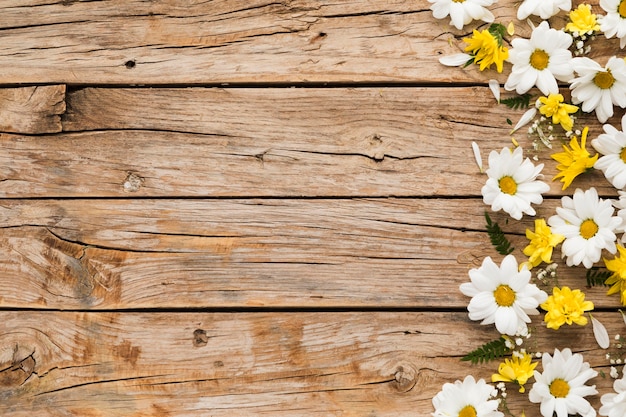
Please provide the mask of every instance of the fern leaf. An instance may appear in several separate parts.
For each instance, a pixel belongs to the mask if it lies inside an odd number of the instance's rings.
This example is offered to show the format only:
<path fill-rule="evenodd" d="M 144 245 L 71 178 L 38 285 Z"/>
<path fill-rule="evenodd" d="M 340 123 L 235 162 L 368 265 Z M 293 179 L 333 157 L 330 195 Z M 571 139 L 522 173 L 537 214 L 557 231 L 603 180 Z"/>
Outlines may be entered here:
<path fill-rule="evenodd" d="M 486 343 L 469 353 L 460 360 L 465 361 L 471 361 L 472 364 L 476 364 L 485 362 L 506 356 L 511 352 L 511 349 L 506 346 L 506 339 L 501 336 L 500 338 Z"/>
<path fill-rule="evenodd" d="M 496 40 L 498 44 L 498 46 L 502 46 L 503 42 L 503 39 L 507 32 L 507 30 L 505 26 L 499 23 L 494 23 L 489 26 L 488 31 Z"/>
<path fill-rule="evenodd" d="M 492 244 L 495 248 L 498 253 L 502 255 L 507 255 L 513 252 L 514 248 L 508 240 L 500 227 L 497 223 L 492 221 L 488 213 L 489 212 L 485 212 L 486 228 Z"/>
<path fill-rule="evenodd" d="M 532 95 L 526 92 L 525 94 L 512 97 L 503 99 L 499 102 L 512 109 L 518 109 L 527 108 L 530 106 L 530 102 Z"/>
<path fill-rule="evenodd" d="M 613 273 L 610 271 L 601 269 L 597 267 L 592 268 L 587 270 L 586 275 L 587 287 L 599 286 L 609 286 L 605 282 Z"/>

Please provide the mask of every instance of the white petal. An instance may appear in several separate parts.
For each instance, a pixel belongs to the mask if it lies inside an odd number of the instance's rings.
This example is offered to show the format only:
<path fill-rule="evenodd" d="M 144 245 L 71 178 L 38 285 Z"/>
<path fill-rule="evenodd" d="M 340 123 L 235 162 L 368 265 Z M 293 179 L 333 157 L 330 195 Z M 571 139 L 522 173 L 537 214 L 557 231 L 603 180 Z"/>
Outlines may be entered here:
<path fill-rule="evenodd" d="M 460 53 L 457 54 L 446 56 L 439 58 L 440 63 L 446 66 L 460 66 L 466 64 L 472 57 L 468 54 Z"/>
<path fill-rule="evenodd" d="M 493 79 L 489 81 L 489 87 L 494 96 L 494 97 L 499 104 L 500 102 L 500 86 L 498 81 Z"/>
<path fill-rule="evenodd" d="M 602 349 L 606 349 L 610 346 L 610 342 L 608 333 L 604 325 L 590 314 L 591 319 L 593 328 L 593 332 L 595 337 L 598 344 Z"/>
<path fill-rule="evenodd" d="M 537 111 L 538 110 L 534 107 L 526 111 L 522 116 L 510 133 L 513 133 L 528 123 L 536 116 Z"/>
<path fill-rule="evenodd" d="M 480 152 L 479 146 L 476 142 L 472 141 L 472 147 L 475 159 L 481 173 L 484 173 L 482 159 Z"/>

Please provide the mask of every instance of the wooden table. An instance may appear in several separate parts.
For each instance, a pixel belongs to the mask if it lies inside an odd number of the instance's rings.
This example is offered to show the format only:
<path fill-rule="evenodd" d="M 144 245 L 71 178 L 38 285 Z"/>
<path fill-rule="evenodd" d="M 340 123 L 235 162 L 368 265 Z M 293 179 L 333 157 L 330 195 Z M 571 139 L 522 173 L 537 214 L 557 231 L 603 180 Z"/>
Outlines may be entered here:
<path fill-rule="evenodd" d="M 467 298 L 457 289 L 486 255 L 501 260 L 488 241 L 480 189 L 486 178 L 476 168 L 469 143 L 478 142 L 484 154 L 510 144 L 508 119 L 522 115 L 496 103 L 487 85 L 488 78 L 507 79 L 494 71 L 442 67 L 437 59 L 460 51 L 471 24 L 463 32 L 433 18 L 427 0 L 262 1 L 2 0 L 0 10 L 0 416 L 428 416 L 433 410 L 431 400 L 444 384 L 471 374 L 489 380 L 498 362 L 474 365 L 459 360 L 465 353 L 499 336 L 494 328 L 467 319 Z M 538 350 L 571 346 L 597 369 L 609 374 L 605 351 L 597 347 L 589 325 L 553 332 L 536 320 Z M 564 269 L 560 283 L 585 290 L 611 335 L 625 331 L 617 297 L 605 297 L 606 287 L 585 288 L 584 269 Z M 514 221 L 502 213 L 492 213 L 520 253 L 533 218 Z M 616 193 L 598 172 L 576 182 L 578 187 L 596 186 L 605 197 Z M 549 216 L 560 203 L 560 183 L 553 183 L 538 215 Z M 530 417 L 540 413 L 512 388 L 509 407 Z M 492 8 L 498 22 L 514 21 L 514 3 L 503 0 Z M 593 51 L 600 59 L 619 51 L 617 40 Z M 602 130 L 594 115 L 589 116 L 590 138 Z M 601 392 L 609 392 L 611 377 L 594 379 Z M 556 166 L 543 151 L 548 181 Z M 518 35 L 530 34 L 530 29 L 518 21 Z"/>

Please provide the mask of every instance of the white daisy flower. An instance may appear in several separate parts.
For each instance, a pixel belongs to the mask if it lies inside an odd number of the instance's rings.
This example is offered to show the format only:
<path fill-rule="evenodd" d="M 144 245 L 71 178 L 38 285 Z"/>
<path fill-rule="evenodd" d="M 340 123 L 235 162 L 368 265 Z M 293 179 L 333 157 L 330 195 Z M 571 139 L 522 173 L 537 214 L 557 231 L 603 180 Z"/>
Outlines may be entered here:
<path fill-rule="evenodd" d="M 626 114 L 622 118 L 622 131 L 618 131 L 613 125 L 606 124 L 602 127 L 605 133 L 599 135 L 596 139 L 592 140 L 591 143 L 594 149 L 603 156 L 598 159 L 594 165 L 594 168 L 601 170 L 609 182 L 617 189 L 624 189 L 626 186 L 626 132 Z"/>
<path fill-rule="evenodd" d="M 482 379 L 476 381 L 473 376 L 467 375 L 463 381 L 457 380 L 454 384 L 450 383 L 445 383 L 442 389 L 432 400 L 435 411 L 431 416 L 436 417 L 502 417 L 505 415 L 498 410 L 499 401 L 492 398 L 492 393 L 495 389 L 492 385 L 488 384 Z"/>
<path fill-rule="evenodd" d="M 512 40 L 508 61 L 514 65 L 504 87 L 507 91 L 515 90 L 519 94 L 523 94 L 536 85 L 546 97 L 550 93 L 558 93 L 557 79 L 561 81 L 570 81 L 573 76 L 571 65 L 572 55 L 569 49 L 573 41 L 572 36 L 562 31 L 550 28 L 548 22 L 544 21 L 533 30 L 530 39 L 517 38 Z"/>
<path fill-rule="evenodd" d="M 543 200 L 542 193 L 549 191 L 549 185 L 541 181 L 536 180 L 543 168 L 543 164 L 535 165 L 527 158 L 523 161 L 523 150 L 518 146 L 512 151 L 506 147 L 501 152 L 491 151 L 488 159 L 489 167 L 486 171 L 489 178 L 481 190 L 484 203 L 490 205 L 493 211 L 503 210 L 516 220 L 521 219 L 524 213 L 532 216 L 536 214 L 535 209 L 531 207 L 531 203 L 541 204 Z"/>
<path fill-rule="evenodd" d="M 616 37 L 620 39 L 620 48 L 624 48 L 626 45 L 626 4 L 619 0 L 600 0 L 600 5 L 607 14 L 599 17 L 600 27 L 601 31 L 605 34 L 606 38 Z"/>
<path fill-rule="evenodd" d="M 587 112 L 595 111 L 598 119 L 602 124 L 613 115 L 613 104 L 617 105 L 623 108 L 626 107 L 626 63 L 623 59 L 613 56 L 608 61 L 606 67 L 603 67 L 592 59 L 585 57 L 578 57 L 571 60 L 572 69 L 580 76 L 571 81 L 570 89 L 573 103 L 578 104 L 582 102 L 582 111 Z"/>
<path fill-rule="evenodd" d="M 518 9 L 517 14 L 518 20 L 525 20 L 530 14 L 539 16 L 544 20 L 556 15 L 561 10 L 570 11 L 572 4 L 571 0 L 524 0 Z"/>
<path fill-rule="evenodd" d="M 614 417 L 621 417 L 626 416 L 626 366 L 624 369 L 624 375 L 621 379 L 617 379 L 614 383 L 613 386 L 615 393 L 609 393 L 602 395 L 601 400 L 602 405 L 598 413 L 603 416 Z"/>
<path fill-rule="evenodd" d="M 598 394 L 595 385 L 591 386 L 585 385 L 585 382 L 598 375 L 597 371 L 593 370 L 587 362 L 583 362 L 583 356 L 579 354 L 572 354 L 571 349 L 567 348 L 560 351 L 556 348 L 552 357 L 546 352 L 542 357 L 543 374 L 534 370 L 535 382 L 529 394 L 530 401 L 534 403 L 541 403 L 540 410 L 543 417 L 552 417 L 555 412 L 557 417 L 566 417 L 570 415 L 579 414 L 584 417 L 595 417 L 596 413 L 592 406 L 582 397 Z"/>
<path fill-rule="evenodd" d="M 566 262 L 568 266 L 583 264 L 588 269 L 592 267 L 594 263 L 600 260 L 603 248 L 612 253 L 616 253 L 616 228 L 620 226 L 622 222 L 621 217 L 613 216 L 614 210 L 610 200 L 599 199 L 596 189 L 592 187 L 588 190 L 576 189 L 573 198 L 566 196 L 562 197 L 562 207 L 556 207 L 557 215 L 551 216 L 548 221 L 553 233 L 565 236 L 561 249 L 563 257 L 567 257 Z"/>
<path fill-rule="evenodd" d="M 485 258 L 480 268 L 470 269 L 469 274 L 471 282 L 461 284 L 460 289 L 463 294 L 472 298 L 468 304 L 469 318 L 473 320 L 482 320 L 481 325 L 495 324 L 496 328 L 500 333 L 513 336 L 527 331 L 527 323 L 531 322 L 529 315 L 539 314 L 537 307 L 547 299 L 547 294 L 535 285 L 530 283 L 531 273 L 525 266 L 520 269 L 514 255 L 507 255 L 499 266 L 494 263 L 490 257 Z"/>
<path fill-rule="evenodd" d="M 451 20 L 450 25 L 454 25 L 458 30 L 462 29 L 464 25 L 468 24 L 473 20 L 481 20 L 490 23 L 494 21 L 494 15 L 486 7 L 493 5 L 498 0 L 428 0 L 432 4 L 430 8 L 433 12 L 433 16 L 438 19 L 442 19 L 449 15 Z"/>

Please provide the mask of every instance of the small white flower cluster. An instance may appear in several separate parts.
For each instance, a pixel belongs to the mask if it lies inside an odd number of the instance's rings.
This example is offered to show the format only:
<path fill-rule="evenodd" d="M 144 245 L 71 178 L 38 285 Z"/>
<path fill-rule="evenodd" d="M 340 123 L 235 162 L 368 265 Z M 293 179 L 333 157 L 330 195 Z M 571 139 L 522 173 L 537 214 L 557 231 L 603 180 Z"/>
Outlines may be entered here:
<path fill-rule="evenodd" d="M 585 55 L 589 54 L 591 50 L 591 46 L 586 42 L 590 41 L 594 41 L 596 38 L 593 31 L 582 33 L 576 32 L 572 32 L 571 34 L 574 40 L 573 42 L 574 48 L 574 55 L 577 56 Z"/>

